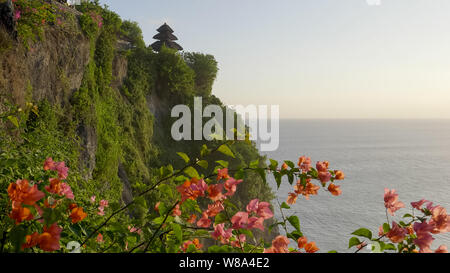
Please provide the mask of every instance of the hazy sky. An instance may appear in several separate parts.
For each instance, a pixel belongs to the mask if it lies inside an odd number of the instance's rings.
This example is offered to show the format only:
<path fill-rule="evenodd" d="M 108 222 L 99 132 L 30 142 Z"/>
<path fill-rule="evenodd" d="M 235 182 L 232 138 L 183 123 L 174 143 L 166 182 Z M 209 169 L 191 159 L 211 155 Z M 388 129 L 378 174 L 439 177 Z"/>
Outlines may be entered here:
<path fill-rule="evenodd" d="M 220 69 L 213 93 L 219 97 L 227 104 L 279 104 L 281 118 L 450 118 L 450 0 L 381 0 L 381 5 L 369 5 L 370 0 L 149 0 L 100 0 L 126 19 L 137 21 L 143 30 L 146 42 L 150 44 L 157 28 L 165 21 L 175 30 L 175 34 L 186 51 L 202 52 L 214 55 L 219 63 Z"/>

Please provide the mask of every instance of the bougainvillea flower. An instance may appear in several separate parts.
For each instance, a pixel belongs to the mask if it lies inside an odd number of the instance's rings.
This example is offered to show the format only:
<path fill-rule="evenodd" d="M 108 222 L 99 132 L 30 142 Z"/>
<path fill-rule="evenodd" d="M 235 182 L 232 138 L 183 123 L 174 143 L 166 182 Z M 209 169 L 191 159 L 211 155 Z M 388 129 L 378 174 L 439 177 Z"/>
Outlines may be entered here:
<path fill-rule="evenodd" d="M 22 203 L 26 205 L 34 205 L 38 201 L 46 195 L 44 193 L 38 190 L 37 185 L 30 186 L 28 180 L 18 180 L 14 183 L 11 183 L 8 187 L 8 195 L 12 202 Z"/>
<path fill-rule="evenodd" d="M 246 228 L 248 223 L 248 213 L 246 212 L 238 212 L 231 218 L 232 228 L 235 229 Z"/>
<path fill-rule="evenodd" d="M 191 178 L 193 179 L 185 181 L 182 185 L 181 185 L 177 187 L 177 191 L 181 194 L 182 198 L 182 202 L 183 202 L 188 199 L 195 200 L 200 196 L 204 196 L 204 192 L 208 189 L 207 184 L 203 181 L 205 180 L 199 180 L 195 178 Z"/>
<path fill-rule="evenodd" d="M 222 211 L 224 210 L 223 202 L 221 201 L 217 201 L 212 204 L 209 204 L 206 212 L 209 218 L 210 217 L 214 217 Z"/>
<path fill-rule="evenodd" d="M 340 186 L 338 186 L 332 183 L 330 183 L 330 186 L 329 184 L 328 189 L 332 195 L 337 196 L 339 196 L 342 192 L 340 188 Z"/>
<path fill-rule="evenodd" d="M 130 226 L 128 226 L 129 231 L 132 233 L 142 234 L 142 229 Z"/>
<path fill-rule="evenodd" d="M 34 217 L 31 212 L 28 208 L 24 207 L 19 203 L 18 205 L 13 206 L 13 208 L 9 216 L 10 216 L 11 219 L 15 220 L 15 224 L 19 224 L 23 221 L 30 220 L 32 220 Z"/>
<path fill-rule="evenodd" d="M 247 212 L 249 213 L 254 212 L 256 213 L 258 209 L 259 201 L 259 199 L 254 199 L 249 202 L 249 203 L 246 207 Z"/>
<path fill-rule="evenodd" d="M 231 246 L 238 248 L 242 248 L 244 243 L 246 242 L 246 238 L 245 234 L 240 234 L 239 237 L 235 238 L 237 239 L 231 242 Z"/>
<path fill-rule="evenodd" d="M 230 178 L 224 183 L 224 187 L 227 191 L 228 192 L 224 194 L 227 196 L 233 196 L 235 193 L 237 189 L 237 185 L 238 185 L 244 181 L 242 180 L 235 180 L 234 178 Z"/>
<path fill-rule="evenodd" d="M 333 179 L 338 180 L 343 180 L 345 179 L 345 175 L 342 171 L 338 170 L 336 170 L 335 173 L 335 178 Z"/>
<path fill-rule="evenodd" d="M 330 181 L 332 176 L 330 172 L 326 171 L 322 171 L 318 173 L 319 180 L 323 183 L 326 183 Z"/>
<path fill-rule="evenodd" d="M 207 190 L 208 194 L 208 196 L 213 202 L 225 199 L 225 197 L 222 193 L 223 188 L 223 184 L 212 184 L 214 185 L 209 185 Z"/>
<path fill-rule="evenodd" d="M 248 224 L 247 228 L 250 229 L 261 229 L 259 230 L 264 231 L 264 224 L 263 226 L 264 218 L 262 217 L 252 217 L 248 219 Z"/>
<path fill-rule="evenodd" d="M 53 170 L 55 167 L 55 163 L 51 157 L 50 157 L 45 160 L 43 169 L 47 171 L 49 170 Z"/>
<path fill-rule="evenodd" d="M 187 222 L 191 224 L 195 223 L 197 216 L 194 214 L 193 213 L 187 221 Z"/>
<path fill-rule="evenodd" d="M 91 203 L 95 203 L 96 199 L 96 196 L 94 195 L 90 197 L 90 201 Z"/>
<path fill-rule="evenodd" d="M 264 253 L 288 253 L 289 251 L 288 249 L 289 241 L 287 237 L 280 235 L 279 234 L 272 242 L 272 247 L 264 250 Z"/>
<path fill-rule="evenodd" d="M 36 232 L 30 235 L 26 235 L 25 239 L 25 243 L 23 244 L 22 245 L 22 249 L 24 249 L 34 247 L 39 244 L 39 239 L 40 235 Z"/>
<path fill-rule="evenodd" d="M 405 206 L 403 202 L 398 201 L 398 194 L 394 192 L 396 191 L 394 189 L 392 190 L 385 188 L 385 192 L 384 196 L 385 206 L 386 207 L 388 212 L 393 216 L 395 212 L 401 208 L 404 208 Z"/>
<path fill-rule="evenodd" d="M 286 202 L 288 203 L 286 204 L 292 205 L 296 203 L 298 195 L 296 193 L 292 193 L 293 192 L 289 193 L 289 194 L 288 198 Z"/>
<path fill-rule="evenodd" d="M 74 199 L 74 195 L 70 186 L 66 183 L 61 183 L 61 189 L 60 193 L 66 197 L 67 198 L 72 200 Z"/>
<path fill-rule="evenodd" d="M 58 178 L 50 178 L 49 181 L 50 181 L 50 185 L 49 186 L 45 186 L 45 191 L 46 189 L 49 193 L 58 194 L 56 195 L 61 195 L 61 185 L 62 183 L 60 179 Z"/>
<path fill-rule="evenodd" d="M 392 227 L 390 230 L 386 235 L 393 243 L 399 243 L 401 242 L 405 239 L 407 232 L 404 228 L 402 228 L 395 222 L 392 223 Z"/>
<path fill-rule="evenodd" d="M 100 206 L 104 207 L 108 207 L 109 206 L 109 202 L 106 200 L 101 200 L 99 204 Z"/>
<path fill-rule="evenodd" d="M 295 193 L 303 195 L 307 200 L 309 200 L 309 196 L 312 195 L 317 195 L 320 188 L 320 187 L 308 181 L 305 188 L 303 185 L 301 185 L 300 179 L 295 187 L 294 185 L 294 187 Z"/>
<path fill-rule="evenodd" d="M 65 166 L 65 162 L 58 162 L 56 163 L 55 164 L 55 168 L 53 168 L 57 171 L 58 175 L 59 178 L 64 180 L 65 179 L 67 178 L 68 174 L 68 172 L 69 168 Z"/>
<path fill-rule="evenodd" d="M 273 213 L 270 208 L 270 204 L 267 202 L 260 202 L 258 205 L 257 214 L 258 216 L 263 218 L 266 219 L 272 218 L 274 214 Z"/>
<path fill-rule="evenodd" d="M 288 169 L 288 165 L 285 163 L 283 163 L 281 169 L 283 170 L 287 170 Z"/>
<path fill-rule="evenodd" d="M 421 200 L 416 202 L 411 202 L 411 206 L 416 209 L 418 210 L 422 210 L 423 203 L 424 204 L 429 201 L 426 200 L 424 199 Z"/>
<path fill-rule="evenodd" d="M 222 179 L 226 179 L 230 178 L 229 174 L 228 173 L 228 169 L 226 168 L 222 169 L 218 169 L 217 181 L 221 180 Z"/>
<path fill-rule="evenodd" d="M 99 243 L 103 243 L 104 241 L 103 236 L 100 232 L 97 236 L 96 241 Z"/>
<path fill-rule="evenodd" d="M 297 240 L 298 246 L 298 248 L 301 249 L 305 247 L 307 243 L 308 242 L 306 237 L 301 237 Z"/>
<path fill-rule="evenodd" d="M 308 253 L 314 253 L 320 250 L 316 245 L 316 243 L 314 242 L 310 242 L 305 245 L 305 251 Z"/>
<path fill-rule="evenodd" d="M 435 250 L 435 253 L 448 253 L 448 251 L 447 246 L 443 245 L 442 245 L 440 246 L 439 247 L 439 248 Z"/>
<path fill-rule="evenodd" d="M 82 207 L 77 207 L 71 210 L 70 218 L 72 219 L 72 223 L 77 223 L 81 221 L 88 216 L 87 215 L 85 212 L 84 212 Z"/>
<path fill-rule="evenodd" d="M 445 208 L 441 206 L 437 206 L 432 209 L 431 214 L 432 212 L 432 217 L 429 223 L 429 224 L 434 226 L 434 228 L 431 233 L 437 234 L 441 233 L 450 232 L 450 217 L 447 213 Z"/>
<path fill-rule="evenodd" d="M 305 173 L 311 170 L 311 159 L 312 158 L 303 156 L 299 158 L 299 160 L 298 165 L 301 170 Z"/>
<path fill-rule="evenodd" d="M 225 224 L 223 223 L 214 226 L 214 232 L 211 232 L 211 237 L 215 239 L 216 240 L 220 240 L 222 244 L 228 244 L 229 240 L 232 236 L 232 229 L 229 229 L 225 230 Z"/>
<path fill-rule="evenodd" d="M 157 202 L 154 207 L 154 210 L 159 213 L 159 207 L 161 202 Z"/>
<path fill-rule="evenodd" d="M 180 249 L 184 252 L 186 252 L 188 249 L 190 245 L 194 245 L 197 249 L 199 249 L 204 245 L 200 244 L 200 243 L 199 239 L 196 238 L 192 241 L 189 240 L 184 242 L 180 247 Z"/>
<path fill-rule="evenodd" d="M 203 211 L 202 218 L 197 221 L 197 226 L 203 228 L 209 228 L 211 224 L 211 219 L 209 219 L 207 214 L 208 213 L 204 212 Z"/>
<path fill-rule="evenodd" d="M 318 161 L 316 164 L 316 168 L 318 172 L 328 172 L 328 168 L 329 164 L 327 161 L 322 162 Z"/>
<path fill-rule="evenodd" d="M 60 241 L 60 234 L 62 230 L 62 228 L 58 227 L 56 223 L 55 223 L 49 227 L 44 226 L 43 232 L 39 237 L 39 246 L 42 250 L 47 251 L 52 251 L 59 250 L 60 248 L 59 239 Z"/>
<path fill-rule="evenodd" d="M 98 207 L 98 211 L 97 214 L 101 216 L 104 216 L 105 215 L 104 208 L 105 207 Z"/>
<path fill-rule="evenodd" d="M 430 232 L 434 229 L 434 226 L 429 224 L 430 223 L 424 222 L 420 223 L 416 222 L 413 226 L 415 232 L 416 232 L 417 237 L 418 238 L 414 239 L 414 243 L 420 248 L 420 252 L 424 253 L 425 252 L 431 252 L 430 248 L 432 243 L 434 239 L 431 234 Z"/>
<path fill-rule="evenodd" d="M 182 212 L 181 212 L 179 204 L 177 204 L 173 210 L 172 212 L 172 216 L 181 216 Z"/>

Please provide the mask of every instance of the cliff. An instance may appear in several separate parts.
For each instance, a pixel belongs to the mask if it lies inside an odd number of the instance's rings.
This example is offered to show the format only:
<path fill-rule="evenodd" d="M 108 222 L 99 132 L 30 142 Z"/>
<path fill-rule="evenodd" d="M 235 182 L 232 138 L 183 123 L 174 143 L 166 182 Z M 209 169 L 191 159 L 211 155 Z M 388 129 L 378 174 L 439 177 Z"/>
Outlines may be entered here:
<path fill-rule="evenodd" d="M 212 56 L 201 54 L 190 55 L 191 59 L 208 57 L 209 63 L 208 78 L 202 81 L 200 73 L 190 66 L 183 55 L 164 48 L 158 54 L 144 44 L 141 32 L 135 23 L 122 21 L 118 15 L 95 4 L 83 4 L 76 10 L 51 1 L 46 7 L 54 16 L 44 13 L 46 24 L 37 24 L 19 19 L 17 27 L 17 35 L 4 27 L 0 27 L 0 113 L 18 107 L 24 108 L 30 102 L 38 106 L 39 113 L 31 112 L 18 121 L 19 131 L 13 129 L 10 124 L 0 123 L 2 142 L 0 146 L 0 185 L 3 189 L 9 182 L 26 173 L 22 166 L 39 166 L 47 156 L 67 163 L 71 169 L 71 182 L 82 198 L 87 200 L 94 193 L 100 198 L 108 199 L 116 207 L 132 200 L 133 195 L 154 182 L 160 166 L 170 163 L 180 168 L 184 163 L 175 152 L 183 152 L 194 158 L 206 142 L 200 141 L 173 141 L 170 136 L 170 127 L 172 120 L 169 115 L 171 107 L 180 103 L 191 105 L 193 96 L 202 95 L 205 103 L 222 104 L 219 99 L 210 94 L 217 69 L 217 64 Z M 257 174 L 248 173 L 240 191 L 233 199 L 241 208 L 253 198 L 270 200 L 272 196 L 270 188 Z M 237 158 L 231 161 L 230 166 L 241 166 L 262 158 L 253 144 L 237 143 L 231 147 Z M 159 197 L 159 193 L 152 193 L 129 212 L 134 218 L 144 220 L 145 213 L 152 210 Z M 4 164 L 7 160 L 15 163 L 16 169 L 7 169 Z M 274 235 L 266 234 L 267 241 Z"/>

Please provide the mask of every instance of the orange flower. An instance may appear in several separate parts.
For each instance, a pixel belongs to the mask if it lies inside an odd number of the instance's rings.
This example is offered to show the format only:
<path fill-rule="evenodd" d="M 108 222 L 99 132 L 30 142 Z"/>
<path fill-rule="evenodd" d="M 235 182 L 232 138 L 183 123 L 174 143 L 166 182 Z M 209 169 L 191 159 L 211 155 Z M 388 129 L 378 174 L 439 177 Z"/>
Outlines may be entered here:
<path fill-rule="evenodd" d="M 159 213 L 159 207 L 161 202 L 157 202 L 154 207 L 154 210 Z"/>
<path fill-rule="evenodd" d="M 200 243 L 198 238 L 194 238 L 196 239 L 193 239 L 192 243 L 194 244 L 197 249 L 199 249 L 204 245 L 200 244 Z"/>
<path fill-rule="evenodd" d="M 32 215 L 31 211 L 27 208 L 22 207 L 19 202 L 19 204 L 15 206 L 14 205 L 9 217 L 14 220 L 16 224 L 20 224 L 23 221 L 28 220 L 32 220 L 34 216 Z"/>
<path fill-rule="evenodd" d="M 288 169 L 288 165 L 285 163 L 283 163 L 281 169 L 283 170 L 287 170 Z"/>
<path fill-rule="evenodd" d="M 61 192 L 61 185 L 62 183 L 60 179 L 56 178 L 50 178 L 49 181 L 50 181 L 50 185 L 45 187 L 46 190 L 50 193 L 56 194 L 60 194 Z"/>
<path fill-rule="evenodd" d="M 208 194 L 208 196 L 213 202 L 218 201 L 224 199 L 224 197 L 222 193 L 223 185 L 224 184 L 217 184 L 213 185 L 209 185 L 207 190 Z"/>
<path fill-rule="evenodd" d="M 39 242 L 39 237 L 40 235 L 36 232 L 30 235 L 26 235 L 26 240 L 24 244 L 22 244 L 22 249 L 29 248 L 36 246 Z"/>
<path fill-rule="evenodd" d="M 28 205 L 33 205 L 38 201 L 44 197 L 45 195 L 44 193 L 38 190 L 37 185 L 31 186 L 30 186 L 28 181 L 26 180 L 18 180 L 14 183 L 11 183 L 8 187 L 8 192 L 9 198 L 14 202 L 12 203 L 17 202 L 22 203 Z"/>
<path fill-rule="evenodd" d="M 307 243 L 307 238 L 305 237 L 300 237 L 297 242 L 298 242 L 298 247 L 301 249 L 305 247 Z"/>
<path fill-rule="evenodd" d="M 87 214 L 84 212 L 82 207 L 76 207 L 71 211 L 70 218 L 72 219 L 72 223 L 77 223 L 81 221 L 85 218 L 86 218 Z"/>
<path fill-rule="evenodd" d="M 310 242 L 305 245 L 305 251 L 308 253 L 314 253 L 318 251 L 319 249 L 316 245 L 316 243 L 314 242 Z"/>
<path fill-rule="evenodd" d="M 309 181 L 306 185 L 306 187 L 302 186 L 300 181 L 300 179 L 295 187 L 294 185 L 295 192 L 296 194 L 300 194 L 304 196 L 305 196 L 306 199 L 309 200 L 309 195 L 317 195 L 320 188 L 320 187 L 310 182 Z"/>
<path fill-rule="evenodd" d="M 197 216 L 194 214 L 193 213 L 187 221 L 188 223 L 193 224 L 195 223 Z"/>
<path fill-rule="evenodd" d="M 290 205 L 295 204 L 297 199 L 298 195 L 294 193 L 289 193 L 288 200 L 287 198 L 287 203 Z"/>
<path fill-rule="evenodd" d="M 222 169 L 220 169 L 218 170 L 217 181 L 218 181 L 222 179 L 226 179 L 230 178 L 230 177 L 228 173 L 228 169 L 226 168 Z"/>
<path fill-rule="evenodd" d="M 39 236 L 39 246 L 42 250 L 47 251 L 52 251 L 59 250 L 60 248 L 59 242 L 60 238 L 60 234 L 62 230 L 62 228 L 58 227 L 56 223 L 49 227 L 49 228 L 45 226 L 44 228 L 44 232 Z"/>
<path fill-rule="evenodd" d="M 343 180 L 345 178 L 345 174 L 341 171 L 337 170 L 336 172 L 335 170 L 335 180 Z"/>
<path fill-rule="evenodd" d="M 335 184 L 331 183 L 328 188 L 328 189 L 332 195 L 337 196 L 339 196 L 342 192 L 340 188 L 340 186 L 336 186 Z"/>

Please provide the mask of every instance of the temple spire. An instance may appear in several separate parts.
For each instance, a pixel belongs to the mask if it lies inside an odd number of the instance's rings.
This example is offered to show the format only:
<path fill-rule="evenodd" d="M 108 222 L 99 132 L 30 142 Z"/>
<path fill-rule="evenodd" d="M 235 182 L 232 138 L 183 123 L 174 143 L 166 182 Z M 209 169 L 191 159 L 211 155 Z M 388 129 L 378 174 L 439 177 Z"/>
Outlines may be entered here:
<path fill-rule="evenodd" d="M 154 50 L 158 52 L 160 51 L 163 44 L 167 47 L 173 49 L 180 51 L 184 49 L 177 43 L 173 41 L 179 40 L 176 36 L 172 34 L 174 32 L 165 22 L 162 26 L 157 29 L 158 33 L 153 38 L 159 41 L 154 42 L 151 46 Z"/>

